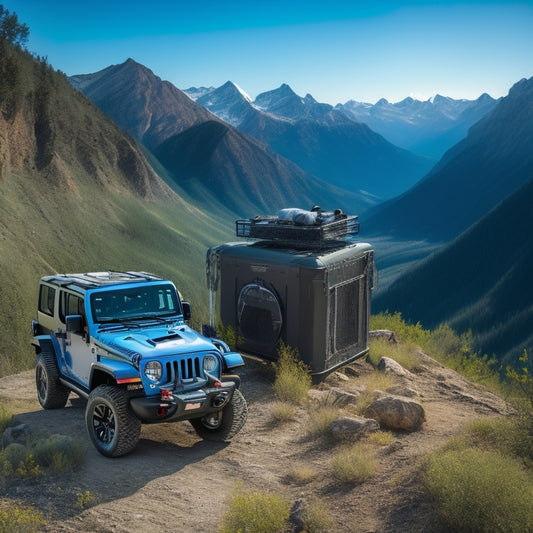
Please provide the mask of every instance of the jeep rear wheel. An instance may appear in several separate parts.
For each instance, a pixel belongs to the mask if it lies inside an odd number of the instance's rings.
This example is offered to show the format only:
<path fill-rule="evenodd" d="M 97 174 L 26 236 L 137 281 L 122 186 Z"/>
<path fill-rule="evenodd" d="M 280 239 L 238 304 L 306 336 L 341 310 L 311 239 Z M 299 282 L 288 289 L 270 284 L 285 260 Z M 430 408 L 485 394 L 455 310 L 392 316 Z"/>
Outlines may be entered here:
<path fill-rule="evenodd" d="M 38 400 L 41 406 L 45 409 L 52 409 L 63 408 L 66 404 L 70 391 L 59 382 L 59 372 L 56 361 L 54 359 L 52 354 L 46 351 L 43 351 L 39 354 L 36 366 L 36 384 Z"/>
<path fill-rule="evenodd" d="M 204 417 L 190 420 L 191 424 L 199 436 L 207 440 L 222 442 L 231 440 L 243 427 L 247 418 L 247 406 L 245 398 L 239 390 L 235 389 L 233 393 L 231 401 L 222 409 L 208 414 Z"/>
<path fill-rule="evenodd" d="M 103 385 L 93 390 L 89 396 L 85 416 L 86 426 L 91 440 L 98 451 L 106 457 L 119 457 L 132 451 L 136 446 L 140 436 L 141 422 L 133 413 L 130 408 L 126 391 L 115 386 Z"/>

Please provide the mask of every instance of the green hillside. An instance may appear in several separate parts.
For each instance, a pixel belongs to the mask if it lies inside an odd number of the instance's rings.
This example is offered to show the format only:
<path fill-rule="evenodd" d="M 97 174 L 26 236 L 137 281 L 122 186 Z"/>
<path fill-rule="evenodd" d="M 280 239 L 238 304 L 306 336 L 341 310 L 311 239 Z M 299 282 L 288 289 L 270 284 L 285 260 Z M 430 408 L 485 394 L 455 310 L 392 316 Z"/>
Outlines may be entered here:
<path fill-rule="evenodd" d="M 154 171 L 135 142 L 121 131 L 83 96 L 72 88 L 63 75 L 29 54 L 1 40 L 0 45 L 0 306 L 3 311 L 0 316 L 0 376 L 30 367 L 34 356 L 30 343 L 30 323 L 33 318 L 38 278 L 49 273 L 112 269 L 145 270 L 171 278 L 193 306 L 193 314 L 199 322 L 206 311 L 208 298 L 205 286 L 205 255 L 207 247 L 230 239 L 233 228 L 229 219 L 199 211 L 165 183 Z"/>
<path fill-rule="evenodd" d="M 530 204 L 533 197 L 533 179 L 526 184 L 453 242 L 410 270 L 373 301 L 373 311 L 399 310 L 403 317 L 413 322 L 422 322 L 425 327 L 434 328 L 443 323 L 447 323 L 458 332 L 471 330 L 478 349 L 484 353 L 496 356 L 505 366 L 516 362 L 526 348 L 531 352 L 533 344 L 533 333 L 531 327 L 533 316 L 533 293 L 530 280 L 533 257 L 533 212 Z"/>

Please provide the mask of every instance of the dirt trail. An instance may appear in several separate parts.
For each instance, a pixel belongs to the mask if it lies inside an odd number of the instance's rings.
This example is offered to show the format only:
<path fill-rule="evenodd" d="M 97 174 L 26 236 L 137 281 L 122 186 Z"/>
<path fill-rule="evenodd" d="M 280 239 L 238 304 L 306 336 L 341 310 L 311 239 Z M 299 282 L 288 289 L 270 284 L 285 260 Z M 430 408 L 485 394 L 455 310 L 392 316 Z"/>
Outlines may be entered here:
<path fill-rule="evenodd" d="M 356 487 L 339 484 L 331 475 L 327 464 L 333 450 L 326 444 L 304 438 L 309 410 L 300 408 L 294 421 L 280 427 L 273 427 L 271 414 L 273 402 L 270 379 L 264 365 L 250 358 L 241 373 L 243 393 L 247 399 L 249 411 L 246 427 L 229 446 L 200 440 L 188 422 L 143 426 L 140 442 L 132 454 L 118 459 L 103 458 L 90 444 L 84 425 L 85 401 L 72 395 L 66 408 L 53 411 L 42 410 L 36 399 L 33 370 L 0 379 L 0 401 L 16 413 L 17 422 L 28 424 L 36 435 L 65 434 L 81 438 L 86 446 L 86 461 L 79 470 L 65 474 L 44 476 L 36 483 L 25 482 L 11 487 L 5 496 L 18 499 L 43 511 L 47 519 L 46 531 L 57 533 L 89 532 L 100 533 L 125 533 L 160 530 L 186 533 L 216 531 L 237 483 L 247 490 L 271 490 L 283 496 L 292 503 L 298 500 L 308 501 L 315 496 L 327 499 L 335 521 L 333 532 L 358 532 L 439 531 L 431 512 L 419 491 L 419 468 L 426 454 L 437 448 L 471 419 L 511 413 L 504 401 L 474 385 L 427 356 L 423 356 L 422 369 L 408 381 L 409 387 L 417 390 L 426 414 L 426 421 L 419 432 L 394 434 L 394 443 L 380 450 L 379 473 L 370 481 Z M 300 463 L 312 464 L 317 473 L 313 481 L 303 486 L 287 483 L 286 475 L 294 465 Z M 321 388 L 357 385 L 363 378 L 350 377 L 348 381 L 340 380 L 333 375 L 321 384 Z M 96 505 L 82 510 L 77 504 L 78 495 L 87 492 L 98 499 Z M 357 361 L 350 366 L 360 376 L 372 371 L 365 361 Z"/>

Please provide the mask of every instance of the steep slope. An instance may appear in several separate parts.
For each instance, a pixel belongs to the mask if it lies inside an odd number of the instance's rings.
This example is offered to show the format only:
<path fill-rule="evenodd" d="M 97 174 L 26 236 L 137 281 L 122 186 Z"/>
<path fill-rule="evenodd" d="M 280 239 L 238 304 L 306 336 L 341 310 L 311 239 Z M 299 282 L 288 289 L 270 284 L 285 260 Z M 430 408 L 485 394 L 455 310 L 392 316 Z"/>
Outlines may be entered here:
<path fill-rule="evenodd" d="M 390 198 L 404 191 L 417 181 L 432 166 L 432 161 L 415 155 L 392 145 L 365 125 L 354 121 L 344 113 L 327 104 L 318 103 L 310 94 L 303 98 L 295 94 L 286 83 L 278 89 L 261 94 L 252 102 L 234 85 L 228 82 L 221 87 L 202 95 L 197 101 L 225 121 L 270 147 L 274 151 L 294 162 L 306 171 L 330 183 L 353 192 L 366 194 L 381 199 Z"/>
<path fill-rule="evenodd" d="M 526 347 L 530 352 L 533 348 L 533 291 L 531 287 L 531 266 L 533 262 L 533 211 L 530 206 L 533 195 L 533 183 L 532 179 L 449 245 L 423 262 L 396 281 L 388 291 L 374 299 L 372 308 L 376 311 L 388 309 L 400 311 L 404 317 L 413 321 L 421 321 L 424 326 L 432 328 L 441 323 L 447 323 L 453 328 L 461 332 L 472 330 L 476 342 L 483 353 L 496 354 L 505 365 L 515 361 Z"/>
<path fill-rule="evenodd" d="M 490 114 L 471 128 L 467 137 L 447 152 L 443 158 L 427 176 L 406 193 L 382 205 L 366 215 L 367 225 L 375 234 L 388 235 L 397 240 L 427 240 L 435 242 L 451 240 L 486 214 L 503 199 L 533 177 L 533 78 L 516 83 Z"/>
<path fill-rule="evenodd" d="M 29 325 L 35 314 L 35 293 L 39 277 L 48 273 L 113 269 L 137 269 L 150 271 L 172 278 L 197 310 L 197 320 L 201 320 L 201 310 L 208 306 L 203 275 L 206 247 L 226 241 L 233 228 L 226 228 L 210 215 L 187 203 L 159 178 L 133 141 L 48 65 L 0 40 L 0 208 L 0 306 L 4 311 L 0 318 L 1 329 L 10 333 L 0 337 L 0 375 L 27 367 L 33 362 L 34 355 L 30 346 Z"/>
<path fill-rule="evenodd" d="M 191 126 L 214 118 L 204 107 L 196 104 L 174 85 L 155 76 L 152 71 L 131 59 L 121 64 L 114 65 L 93 74 L 78 75 L 68 78 L 72 85 L 82 92 L 120 127 L 151 149 L 170 137 L 183 131 Z"/>
<path fill-rule="evenodd" d="M 417 100 L 410 97 L 396 103 L 391 103 L 384 99 L 380 99 L 375 105 L 351 101 L 337 105 L 336 109 L 343 110 L 356 120 L 364 123 L 395 145 L 411 151 L 438 159 L 450 148 L 465 137 L 470 127 L 490 112 L 498 102 L 487 94 L 483 94 L 476 101 L 464 100 L 457 100 L 439 95 L 426 101 Z"/>
<path fill-rule="evenodd" d="M 361 198 L 324 183 L 302 171 L 299 167 L 268 151 L 230 126 L 218 121 L 210 121 L 193 127 L 161 144 L 154 153 L 165 167 L 173 173 L 177 183 L 195 197 L 203 196 L 205 203 L 211 206 L 220 205 L 246 218 L 262 213 L 271 214 L 288 205 L 309 208 L 315 204 L 339 207 L 348 212 L 354 212 L 355 207 L 363 205 Z"/>

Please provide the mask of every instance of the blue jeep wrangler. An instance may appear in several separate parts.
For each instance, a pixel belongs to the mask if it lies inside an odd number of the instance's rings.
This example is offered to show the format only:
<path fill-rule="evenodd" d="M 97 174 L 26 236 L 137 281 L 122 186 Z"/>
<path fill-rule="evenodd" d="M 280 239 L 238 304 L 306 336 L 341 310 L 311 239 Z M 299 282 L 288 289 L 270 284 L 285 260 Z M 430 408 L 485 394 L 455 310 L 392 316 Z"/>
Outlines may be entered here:
<path fill-rule="evenodd" d="M 185 324 L 190 319 L 190 304 L 181 300 L 179 293 L 171 282 L 147 273 L 106 271 L 81 274 L 49 275 L 40 280 L 37 319 L 32 322 L 33 344 L 37 353 L 36 380 L 38 400 L 44 409 L 64 408 L 71 391 L 87 400 L 85 419 L 87 430 L 96 449 L 105 456 L 116 457 L 132 452 L 138 441 L 142 423 L 170 422 L 188 420 L 202 438 L 219 441 L 228 441 L 241 430 L 247 418 L 247 404 L 239 389 L 240 378 L 229 373 L 244 364 L 241 355 L 230 351 L 227 345 L 219 339 L 204 337 Z"/>

